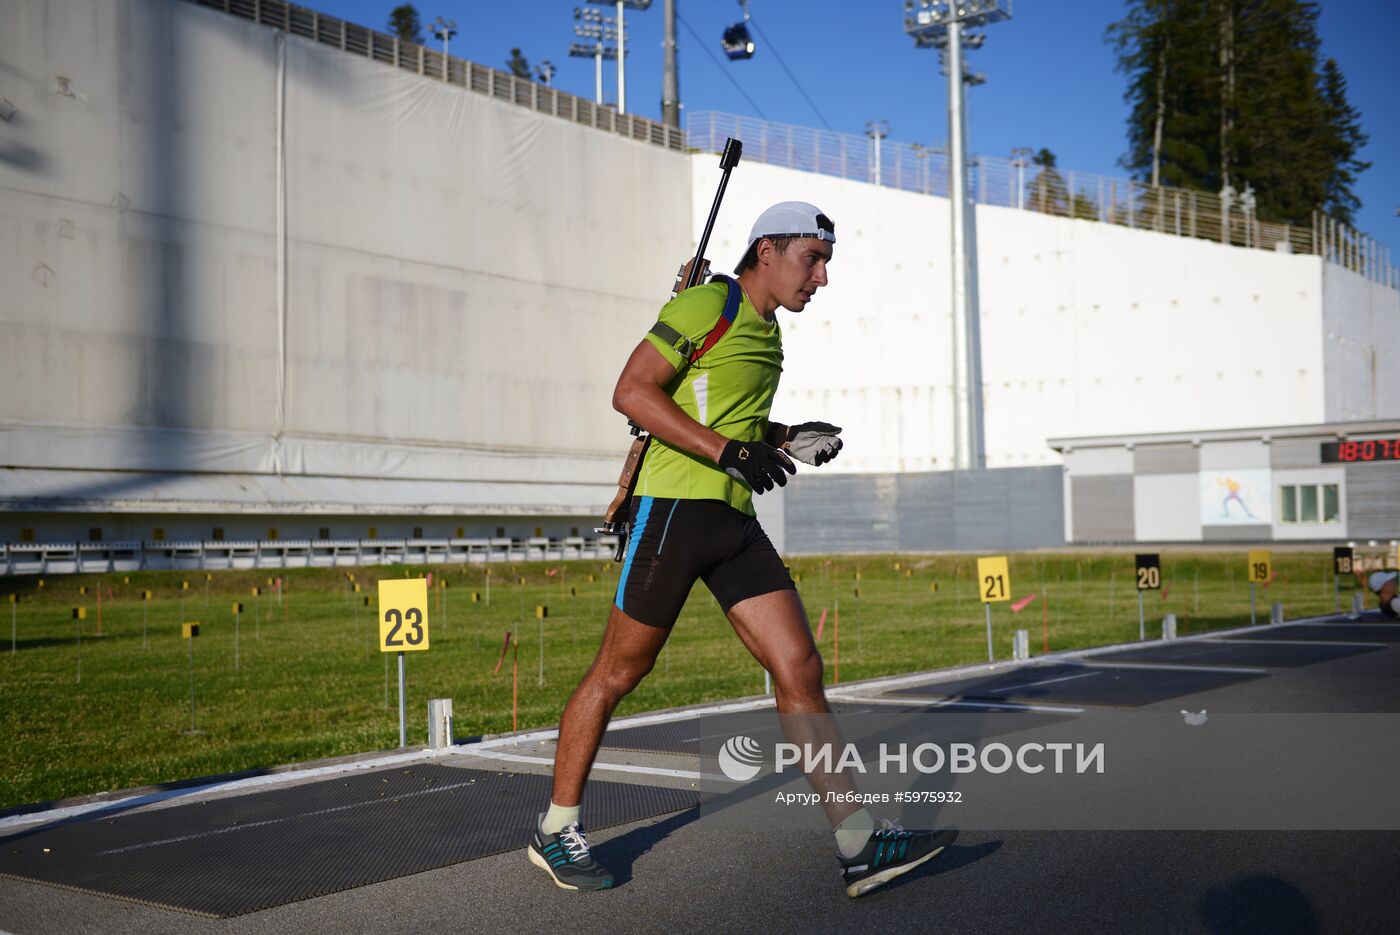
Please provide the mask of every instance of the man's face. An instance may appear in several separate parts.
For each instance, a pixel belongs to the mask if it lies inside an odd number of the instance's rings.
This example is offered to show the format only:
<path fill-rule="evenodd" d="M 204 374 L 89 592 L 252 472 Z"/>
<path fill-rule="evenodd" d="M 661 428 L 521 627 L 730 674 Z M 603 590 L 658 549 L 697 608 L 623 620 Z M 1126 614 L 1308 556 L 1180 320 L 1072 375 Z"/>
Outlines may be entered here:
<path fill-rule="evenodd" d="M 769 254 L 769 262 L 765 268 L 765 277 L 773 295 L 782 307 L 792 312 L 801 312 L 817 290 L 828 284 L 827 267 L 833 256 L 833 244 L 811 238 L 803 238 L 789 242 L 786 250 L 781 253 L 769 242 L 764 245 Z"/>
<path fill-rule="evenodd" d="M 1381 603 L 1386 604 L 1396 597 L 1397 593 L 1397 582 L 1394 577 L 1384 584 L 1378 594 Z"/>

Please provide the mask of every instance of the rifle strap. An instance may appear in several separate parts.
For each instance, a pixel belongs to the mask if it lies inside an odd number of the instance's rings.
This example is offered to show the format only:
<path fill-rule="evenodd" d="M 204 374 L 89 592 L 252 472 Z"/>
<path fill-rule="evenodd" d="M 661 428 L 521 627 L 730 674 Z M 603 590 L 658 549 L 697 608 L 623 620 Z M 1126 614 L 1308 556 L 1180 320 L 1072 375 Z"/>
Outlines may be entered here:
<path fill-rule="evenodd" d="M 649 331 L 675 350 L 683 359 L 683 368 L 692 365 L 717 344 L 730 328 L 737 317 L 744 292 L 737 281 L 717 274 L 712 280 L 723 280 L 727 286 L 726 300 L 720 316 L 698 346 L 671 326 L 658 321 Z M 617 560 L 621 560 L 620 556 L 629 531 L 630 504 L 643 459 L 650 442 L 650 435 L 643 432 L 633 440 L 619 478 L 617 493 L 608 507 L 604 517 L 605 529 L 616 529 L 622 533 Z"/>
<path fill-rule="evenodd" d="M 687 366 L 693 364 L 716 345 L 727 332 L 737 317 L 743 293 L 735 280 L 718 274 L 711 279 L 725 282 L 727 286 L 726 300 L 720 316 L 710 330 L 698 345 L 669 325 L 659 320 L 649 331 L 676 351 Z"/>

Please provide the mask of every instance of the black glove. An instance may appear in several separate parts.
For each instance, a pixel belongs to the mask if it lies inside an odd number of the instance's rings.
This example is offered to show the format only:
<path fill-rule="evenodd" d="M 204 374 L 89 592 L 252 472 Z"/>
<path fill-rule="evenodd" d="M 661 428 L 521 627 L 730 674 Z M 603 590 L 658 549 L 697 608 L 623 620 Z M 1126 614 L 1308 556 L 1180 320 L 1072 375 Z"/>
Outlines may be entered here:
<path fill-rule="evenodd" d="M 786 474 L 796 474 L 796 467 L 786 454 L 762 441 L 744 442 L 731 439 L 722 451 L 718 464 L 731 477 L 748 485 L 757 495 L 772 489 L 775 485 L 784 487 L 787 481 Z"/>
<path fill-rule="evenodd" d="M 808 422 L 789 427 L 786 442 L 782 447 L 799 460 L 815 466 L 819 466 L 833 459 L 844 445 L 838 436 L 842 428 L 823 422 Z"/>

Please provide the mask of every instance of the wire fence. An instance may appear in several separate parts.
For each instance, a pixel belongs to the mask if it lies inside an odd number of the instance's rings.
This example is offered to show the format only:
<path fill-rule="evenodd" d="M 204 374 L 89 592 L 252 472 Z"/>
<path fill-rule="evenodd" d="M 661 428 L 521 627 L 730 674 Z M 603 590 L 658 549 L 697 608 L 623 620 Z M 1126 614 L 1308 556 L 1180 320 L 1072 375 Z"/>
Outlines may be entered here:
<path fill-rule="evenodd" d="M 297 5 L 276 0 L 186 0 L 202 7 L 214 9 L 363 57 L 557 117 L 672 150 L 684 149 L 682 131 L 633 114 L 619 114 L 616 110 L 542 84 L 425 47 Z"/>
<path fill-rule="evenodd" d="M 1037 166 L 1028 160 L 973 156 L 968 165 L 969 197 L 974 203 L 1005 207 L 1253 248 L 1316 255 L 1391 288 L 1400 289 L 1400 271 L 1391 263 L 1389 250 L 1358 231 L 1315 213 L 1308 226 L 1260 220 L 1239 197 L 1227 201 L 1217 194 L 1143 184 L 1129 179 Z M 717 112 L 695 112 L 687 118 L 686 144 L 693 151 L 721 152 L 728 136 L 744 142 L 744 157 L 769 164 L 948 198 L 948 153 L 944 147 L 897 142 L 785 124 Z"/>

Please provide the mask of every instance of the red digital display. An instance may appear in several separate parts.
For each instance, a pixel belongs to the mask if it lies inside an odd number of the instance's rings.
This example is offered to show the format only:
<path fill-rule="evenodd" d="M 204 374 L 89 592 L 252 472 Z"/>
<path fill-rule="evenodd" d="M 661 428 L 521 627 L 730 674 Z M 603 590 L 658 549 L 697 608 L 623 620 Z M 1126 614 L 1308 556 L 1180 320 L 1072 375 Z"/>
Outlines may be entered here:
<path fill-rule="evenodd" d="M 1356 463 L 1400 461 L 1400 437 L 1322 443 L 1321 448 L 1321 460 L 1325 463 Z"/>

